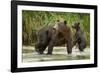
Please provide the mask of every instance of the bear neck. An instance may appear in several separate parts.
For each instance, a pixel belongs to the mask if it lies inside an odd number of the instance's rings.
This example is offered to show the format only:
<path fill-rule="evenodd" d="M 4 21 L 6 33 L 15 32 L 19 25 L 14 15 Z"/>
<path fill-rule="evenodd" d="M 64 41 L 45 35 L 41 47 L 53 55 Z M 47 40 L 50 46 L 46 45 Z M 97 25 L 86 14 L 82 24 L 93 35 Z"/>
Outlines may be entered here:
<path fill-rule="evenodd" d="M 76 29 L 76 31 L 80 31 L 80 27 Z"/>

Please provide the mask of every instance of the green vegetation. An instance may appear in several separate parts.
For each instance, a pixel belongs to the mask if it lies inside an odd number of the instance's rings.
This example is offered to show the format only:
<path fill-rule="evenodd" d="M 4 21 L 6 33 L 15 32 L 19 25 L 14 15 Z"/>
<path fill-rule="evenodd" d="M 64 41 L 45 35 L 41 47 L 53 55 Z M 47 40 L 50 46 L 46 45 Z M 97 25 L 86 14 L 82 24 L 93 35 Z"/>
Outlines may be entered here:
<path fill-rule="evenodd" d="M 67 24 L 71 27 L 74 22 L 78 22 L 82 23 L 80 25 L 82 29 L 85 33 L 86 34 L 86 38 L 88 46 L 90 45 L 90 14 L 86 13 L 78 13 L 64 12 L 54 12 L 40 11 L 33 11 L 23 10 L 22 13 L 22 22 L 23 26 L 22 31 L 23 29 L 23 35 L 22 33 L 23 37 L 23 44 L 26 45 L 32 45 L 33 43 L 33 46 L 36 41 L 36 35 L 37 31 L 41 29 L 42 27 L 46 26 L 53 25 L 55 24 L 57 20 L 62 20 L 62 19 L 67 21 Z M 72 31 L 74 32 L 73 28 Z"/>

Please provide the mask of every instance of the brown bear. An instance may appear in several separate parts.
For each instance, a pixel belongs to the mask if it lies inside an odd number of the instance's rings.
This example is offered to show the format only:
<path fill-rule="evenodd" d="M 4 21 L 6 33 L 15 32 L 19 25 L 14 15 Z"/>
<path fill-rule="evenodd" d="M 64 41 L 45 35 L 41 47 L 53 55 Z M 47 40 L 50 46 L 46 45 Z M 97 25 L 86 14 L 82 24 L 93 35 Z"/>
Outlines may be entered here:
<path fill-rule="evenodd" d="M 48 50 L 47 54 L 52 54 L 53 48 L 54 46 L 59 45 L 66 44 L 67 48 L 68 55 L 69 54 L 73 53 L 72 52 L 72 33 L 70 27 L 68 26 L 66 21 L 61 21 L 63 22 L 59 21 L 57 25 L 57 29 L 56 29 L 52 26 L 45 27 L 43 28 L 39 31 L 37 37 L 38 35 L 38 41 L 36 45 L 35 46 L 36 51 L 40 54 L 44 54 L 43 53 L 47 46 L 48 46 Z"/>
<path fill-rule="evenodd" d="M 83 52 L 86 47 L 86 40 L 85 35 L 80 26 L 80 23 L 78 22 L 73 24 L 72 28 L 76 30 L 75 35 L 74 33 L 74 37 L 73 46 L 77 44 L 80 51 Z"/>

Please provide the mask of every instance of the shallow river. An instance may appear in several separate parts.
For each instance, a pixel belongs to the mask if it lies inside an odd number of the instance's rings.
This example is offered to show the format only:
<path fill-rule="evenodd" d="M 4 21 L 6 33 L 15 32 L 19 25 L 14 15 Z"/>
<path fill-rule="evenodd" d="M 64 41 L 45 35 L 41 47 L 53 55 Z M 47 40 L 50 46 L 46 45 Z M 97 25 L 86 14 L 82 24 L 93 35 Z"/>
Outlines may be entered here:
<path fill-rule="evenodd" d="M 75 49 L 77 48 L 73 48 L 72 53 L 73 54 L 69 55 L 67 53 L 66 47 L 54 47 L 53 54 L 51 55 L 46 55 L 47 51 L 47 48 L 45 51 L 43 55 L 40 55 L 35 52 L 34 47 L 30 46 L 23 46 L 23 51 L 22 58 L 23 62 L 36 62 L 49 61 L 55 61 L 68 60 L 79 60 L 90 59 L 90 48 L 87 48 L 83 51 L 85 52 L 81 52 L 77 49 L 79 48 Z"/>

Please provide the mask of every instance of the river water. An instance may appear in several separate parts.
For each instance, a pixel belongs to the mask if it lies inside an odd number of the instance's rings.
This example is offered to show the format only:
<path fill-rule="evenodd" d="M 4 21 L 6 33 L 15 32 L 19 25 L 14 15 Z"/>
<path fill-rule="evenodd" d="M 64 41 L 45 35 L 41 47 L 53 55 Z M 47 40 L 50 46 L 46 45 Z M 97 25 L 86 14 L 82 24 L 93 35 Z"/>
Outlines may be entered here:
<path fill-rule="evenodd" d="M 79 49 L 74 47 L 72 51 L 72 53 L 73 54 L 69 55 L 67 53 L 66 47 L 54 47 L 53 54 L 51 55 L 46 55 L 47 51 L 47 49 L 45 50 L 43 55 L 36 54 L 38 53 L 35 51 L 33 46 L 23 46 L 23 48 L 22 52 L 23 50 L 22 57 L 23 62 L 38 62 L 51 61 L 59 61 L 63 60 L 61 61 L 66 60 L 81 60 L 90 59 L 90 48 L 85 48 L 84 52 L 80 52 Z"/>

